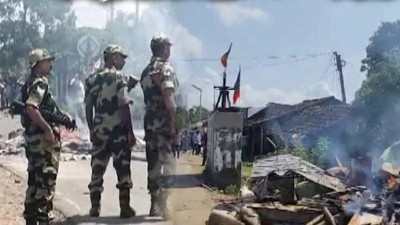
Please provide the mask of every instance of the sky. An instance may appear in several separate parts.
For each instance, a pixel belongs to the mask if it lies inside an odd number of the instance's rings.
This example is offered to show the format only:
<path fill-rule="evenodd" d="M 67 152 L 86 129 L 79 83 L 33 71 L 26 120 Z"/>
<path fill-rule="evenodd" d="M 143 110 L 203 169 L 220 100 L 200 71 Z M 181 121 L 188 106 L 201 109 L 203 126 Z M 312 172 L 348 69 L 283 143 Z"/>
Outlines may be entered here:
<path fill-rule="evenodd" d="M 218 2 L 186 0 L 176 2 L 160 1 L 156 2 L 144 1 L 139 3 L 139 24 L 142 20 L 146 25 L 167 33 L 174 43 L 171 55 L 171 61 L 180 80 L 182 96 L 187 96 L 187 106 L 199 105 L 200 93 L 190 85 L 194 84 L 202 89 L 202 105 L 210 109 L 219 93 L 213 91 L 213 85 L 222 85 L 222 73 L 224 69 L 219 60 L 222 54 L 227 51 L 229 44 L 233 43 L 232 50 L 229 56 L 227 72 L 227 84 L 233 86 L 241 65 L 241 95 L 237 106 L 254 107 L 261 107 L 271 102 L 290 104 L 298 103 L 306 99 L 319 98 L 333 95 L 341 100 L 340 82 L 333 55 L 334 50 L 339 53 L 345 62 L 343 70 L 347 102 L 351 102 L 365 77 L 365 74 L 360 72 L 361 60 L 365 57 L 370 38 L 382 22 L 392 22 L 400 18 L 400 1 L 388 1 L 380 2 L 368 1 L 361 3 L 357 1 L 303 0 L 290 1 L 258 0 L 247 0 L 228 2 L 222 1 Z M 106 6 L 83 0 L 73 2 L 73 9 L 78 17 L 77 26 L 104 27 L 107 15 Z M 114 8 L 127 12 L 136 12 L 135 1 L 120 1 Z M 154 29 L 148 29 L 149 40 Z M 157 9 L 160 16 L 154 18 Z"/>

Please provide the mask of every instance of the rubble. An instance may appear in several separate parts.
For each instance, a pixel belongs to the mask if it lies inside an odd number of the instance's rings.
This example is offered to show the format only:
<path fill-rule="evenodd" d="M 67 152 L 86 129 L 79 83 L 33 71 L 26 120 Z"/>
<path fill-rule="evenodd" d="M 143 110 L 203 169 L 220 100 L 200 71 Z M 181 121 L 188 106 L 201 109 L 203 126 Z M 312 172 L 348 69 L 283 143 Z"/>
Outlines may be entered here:
<path fill-rule="evenodd" d="M 90 152 L 92 145 L 89 139 L 81 136 L 78 131 L 72 132 L 61 129 L 62 146 L 61 161 L 67 161 L 90 160 L 91 158 Z M 8 134 L 9 140 L 0 140 L 0 155 L 12 155 L 25 156 L 25 148 L 25 143 L 22 129 L 17 130 L 13 131 Z M 145 142 L 139 137 L 137 137 L 137 142 L 131 151 L 138 152 L 145 152 Z"/>
<path fill-rule="evenodd" d="M 382 166 L 380 178 L 384 186 L 378 191 L 373 191 L 364 186 L 349 186 L 337 177 L 341 177 L 348 173 L 348 169 L 340 165 L 339 168 L 324 170 L 297 157 L 290 155 L 275 155 L 262 158 L 255 161 L 250 179 L 250 188 L 243 187 L 240 192 L 240 196 L 233 201 L 223 202 L 215 207 L 209 218 L 208 223 L 214 225 L 221 224 L 296 224 L 317 225 L 321 224 L 340 225 L 345 224 L 354 225 L 369 224 L 373 225 L 384 224 L 400 224 L 400 185 L 398 171 L 388 165 Z M 337 178 L 331 175 L 336 174 Z"/>

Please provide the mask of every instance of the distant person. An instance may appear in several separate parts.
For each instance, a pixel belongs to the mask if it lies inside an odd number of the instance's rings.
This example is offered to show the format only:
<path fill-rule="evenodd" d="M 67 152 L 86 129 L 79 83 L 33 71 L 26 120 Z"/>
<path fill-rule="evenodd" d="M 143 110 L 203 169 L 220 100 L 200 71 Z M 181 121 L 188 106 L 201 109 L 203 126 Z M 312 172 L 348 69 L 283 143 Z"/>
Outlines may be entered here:
<path fill-rule="evenodd" d="M 75 115 L 74 114 L 75 119 L 79 119 L 79 121 L 85 121 L 84 102 L 85 91 L 83 79 L 83 75 L 77 74 L 71 79 L 69 86 L 70 87 L 69 92 L 69 103 L 73 110 Z"/>
<path fill-rule="evenodd" d="M 182 133 L 180 132 L 178 132 L 176 136 L 173 148 L 173 153 L 175 158 L 179 159 L 179 157 L 182 145 Z"/>
<path fill-rule="evenodd" d="M 194 156 L 197 152 L 198 144 L 198 140 L 197 135 L 198 131 L 193 131 L 191 135 L 192 145 L 192 153 Z"/>
<path fill-rule="evenodd" d="M 203 157 L 202 166 L 204 166 L 206 162 L 207 158 L 207 131 L 205 130 L 203 134 L 202 140 L 203 152 Z"/>
<path fill-rule="evenodd" d="M 196 136 L 194 137 L 197 139 L 196 143 L 197 141 L 196 151 L 196 155 L 200 155 L 202 144 L 202 135 L 200 131 L 201 130 L 197 130 L 196 132 Z"/>

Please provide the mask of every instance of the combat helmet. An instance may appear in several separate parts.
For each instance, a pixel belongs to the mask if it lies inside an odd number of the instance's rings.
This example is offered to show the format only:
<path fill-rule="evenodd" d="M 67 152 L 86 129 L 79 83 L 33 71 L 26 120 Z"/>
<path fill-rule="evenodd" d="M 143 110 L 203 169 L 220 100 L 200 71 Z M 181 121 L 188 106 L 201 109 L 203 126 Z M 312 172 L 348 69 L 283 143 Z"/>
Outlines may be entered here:
<path fill-rule="evenodd" d="M 105 56 L 110 55 L 117 53 L 121 54 L 124 58 L 127 58 L 128 56 L 124 51 L 121 46 L 114 44 L 109 44 L 111 45 L 107 45 L 103 52 L 104 57 Z"/>
<path fill-rule="evenodd" d="M 158 47 L 162 44 L 167 44 L 172 45 L 172 41 L 171 43 L 169 39 L 164 33 L 157 32 L 152 38 L 151 41 L 150 46 L 152 50 Z"/>
<path fill-rule="evenodd" d="M 54 56 L 50 55 L 50 53 L 45 49 L 35 49 L 31 51 L 28 56 L 29 64 L 30 68 L 32 68 L 39 62 L 45 60 L 54 60 L 55 58 Z"/>

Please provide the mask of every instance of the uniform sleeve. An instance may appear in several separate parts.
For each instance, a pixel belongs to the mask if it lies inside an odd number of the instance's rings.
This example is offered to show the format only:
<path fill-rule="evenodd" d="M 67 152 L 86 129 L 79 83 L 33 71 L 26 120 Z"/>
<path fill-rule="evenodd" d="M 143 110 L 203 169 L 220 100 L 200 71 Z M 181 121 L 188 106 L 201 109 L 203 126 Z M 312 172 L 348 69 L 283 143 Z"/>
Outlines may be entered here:
<path fill-rule="evenodd" d="M 46 83 L 42 82 L 38 82 L 32 86 L 28 91 L 28 97 L 26 101 L 26 105 L 28 105 L 32 106 L 36 108 L 39 108 L 40 103 L 41 104 L 48 87 L 48 86 Z"/>
<path fill-rule="evenodd" d="M 84 100 L 85 104 L 91 104 L 92 102 L 90 91 L 90 86 L 89 81 L 87 78 L 85 81 L 85 85 L 84 90 L 85 88 Z"/>
<path fill-rule="evenodd" d="M 128 94 L 128 90 L 127 83 L 126 79 L 120 79 L 118 80 L 117 89 L 117 104 L 119 108 L 124 107 L 122 106 L 128 105 L 132 102 Z"/>
<path fill-rule="evenodd" d="M 165 64 L 162 69 L 161 72 L 161 90 L 172 89 L 172 91 L 175 91 L 177 88 L 175 84 L 175 75 L 173 71 L 173 67 L 169 64 Z"/>

